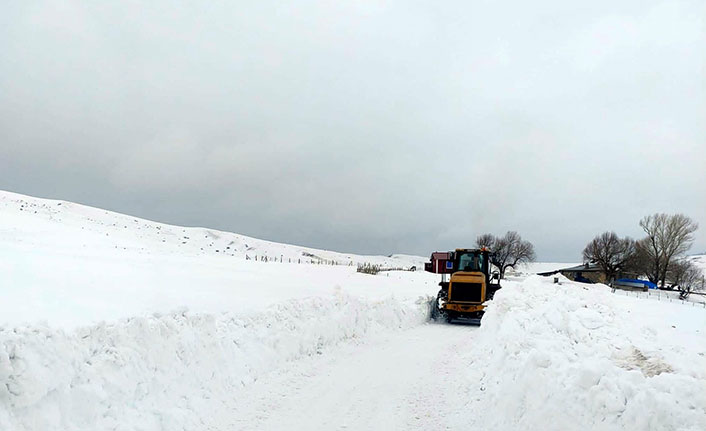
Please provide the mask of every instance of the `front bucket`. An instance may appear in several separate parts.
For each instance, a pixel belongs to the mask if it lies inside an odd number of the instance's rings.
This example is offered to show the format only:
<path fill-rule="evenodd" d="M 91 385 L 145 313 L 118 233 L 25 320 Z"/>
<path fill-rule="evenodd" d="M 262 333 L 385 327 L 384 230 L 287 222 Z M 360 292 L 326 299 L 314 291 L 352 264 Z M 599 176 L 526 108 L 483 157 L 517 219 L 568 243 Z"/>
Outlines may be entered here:
<path fill-rule="evenodd" d="M 448 323 L 461 323 L 471 325 L 480 326 L 481 324 L 481 318 L 459 317 L 448 318 Z"/>

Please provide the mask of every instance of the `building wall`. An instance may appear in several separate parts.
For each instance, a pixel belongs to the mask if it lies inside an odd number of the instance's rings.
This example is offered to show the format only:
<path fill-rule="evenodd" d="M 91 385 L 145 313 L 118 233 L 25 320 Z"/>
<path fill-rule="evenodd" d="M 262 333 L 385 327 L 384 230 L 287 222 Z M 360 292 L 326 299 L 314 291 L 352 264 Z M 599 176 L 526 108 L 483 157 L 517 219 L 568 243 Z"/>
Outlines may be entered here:
<path fill-rule="evenodd" d="M 607 283 L 607 277 L 603 272 L 599 271 L 562 271 L 561 273 L 570 280 L 575 280 L 577 276 L 580 272 L 583 277 L 589 280 L 594 283 Z"/>

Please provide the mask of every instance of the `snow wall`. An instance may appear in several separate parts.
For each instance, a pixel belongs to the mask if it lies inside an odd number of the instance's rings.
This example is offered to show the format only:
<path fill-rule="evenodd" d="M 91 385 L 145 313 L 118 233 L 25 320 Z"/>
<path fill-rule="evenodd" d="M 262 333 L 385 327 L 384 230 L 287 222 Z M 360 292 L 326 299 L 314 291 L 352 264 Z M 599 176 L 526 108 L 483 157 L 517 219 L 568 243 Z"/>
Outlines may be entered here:
<path fill-rule="evenodd" d="M 64 430 L 203 429 L 205 421 L 235 391 L 288 361 L 320 353 L 327 347 L 383 330 L 408 328 L 426 322 L 429 314 L 427 298 L 405 303 L 392 298 L 372 303 L 339 292 L 331 296 L 292 301 L 271 307 L 267 312 L 248 316 L 191 314 L 187 311 L 129 319 L 80 329 L 70 333 L 44 327 L 0 328 L 0 430 Z"/>
<path fill-rule="evenodd" d="M 469 366 L 469 399 L 474 402 L 473 412 L 481 415 L 468 419 L 485 429 L 506 430 L 706 430 L 706 344 L 704 340 L 706 310 L 648 299 L 641 300 L 613 294 L 607 286 L 599 285 L 588 286 L 570 282 L 562 276 L 562 285 L 552 284 L 551 278 L 534 276 L 521 283 L 511 283 L 497 293 L 485 316 L 473 348 L 482 358 Z"/>

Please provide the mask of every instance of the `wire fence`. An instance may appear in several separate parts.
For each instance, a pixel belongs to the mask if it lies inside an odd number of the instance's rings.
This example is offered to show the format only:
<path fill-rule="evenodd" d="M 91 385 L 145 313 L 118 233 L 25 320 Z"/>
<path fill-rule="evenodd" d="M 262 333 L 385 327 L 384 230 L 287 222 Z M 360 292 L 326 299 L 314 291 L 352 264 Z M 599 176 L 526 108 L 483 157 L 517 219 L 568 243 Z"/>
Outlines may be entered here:
<path fill-rule="evenodd" d="M 706 309 L 706 296 L 703 296 L 698 293 L 691 295 L 685 299 L 679 299 L 677 290 L 673 292 L 657 290 L 656 292 L 652 290 L 645 291 L 633 290 L 626 290 L 613 288 L 612 292 L 619 295 L 644 299 L 649 299 L 674 303 L 679 303 L 686 306 L 698 307 Z M 698 301 L 695 297 L 700 297 Z"/>
<path fill-rule="evenodd" d="M 260 262 L 275 263 L 304 264 L 309 265 L 347 266 L 357 266 L 357 271 L 362 273 L 375 274 L 382 272 L 397 271 L 417 271 L 417 266 L 411 266 L 407 268 L 403 267 L 388 267 L 378 264 L 373 264 L 368 262 L 340 261 L 333 259 L 325 259 L 314 256 L 310 256 L 303 258 L 293 258 L 289 257 L 285 259 L 284 255 L 277 256 L 261 255 L 252 255 L 245 254 L 245 260 L 252 260 Z"/>
<path fill-rule="evenodd" d="M 353 261 L 342 262 L 337 260 L 307 257 L 303 258 L 294 258 L 289 257 L 285 259 L 283 255 L 278 256 L 260 255 L 252 255 L 245 254 L 245 260 L 252 260 L 261 262 L 282 263 L 306 264 L 317 265 L 344 266 L 355 266 Z"/>

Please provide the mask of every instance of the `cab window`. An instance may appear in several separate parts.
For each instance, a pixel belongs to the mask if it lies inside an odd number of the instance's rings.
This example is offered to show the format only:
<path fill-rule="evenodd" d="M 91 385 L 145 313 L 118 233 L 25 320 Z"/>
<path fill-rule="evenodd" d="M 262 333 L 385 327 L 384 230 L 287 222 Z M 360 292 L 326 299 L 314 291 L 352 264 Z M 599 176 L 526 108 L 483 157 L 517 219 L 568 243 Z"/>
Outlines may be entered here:
<path fill-rule="evenodd" d="M 459 256 L 459 271 L 465 271 L 469 272 L 474 271 L 481 271 L 483 264 L 483 256 L 480 254 L 470 253 L 466 253 Z"/>

